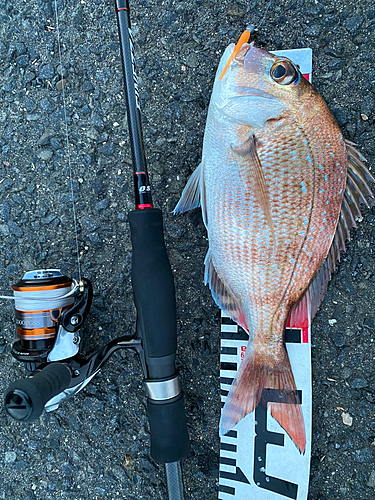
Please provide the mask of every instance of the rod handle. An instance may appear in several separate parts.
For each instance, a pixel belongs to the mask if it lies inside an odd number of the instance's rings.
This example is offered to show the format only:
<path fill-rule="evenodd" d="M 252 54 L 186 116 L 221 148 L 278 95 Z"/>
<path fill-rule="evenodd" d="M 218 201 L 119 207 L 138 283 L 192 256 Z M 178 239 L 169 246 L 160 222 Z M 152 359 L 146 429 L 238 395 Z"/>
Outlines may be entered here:
<path fill-rule="evenodd" d="M 176 307 L 174 281 L 164 241 L 162 214 L 160 209 L 151 208 L 142 210 L 130 211 L 129 216 L 132 244 L 132 282 L 135 304 L 137 311 L 137 328 L 141 336 L 146 358 L 146 362 L 149 372 L 147 377 L 159 379 L 173 375 L 175 371 L 174 363 L 177 345 L 177 330 Z"/>
<path fill-rule="evenodd" d="M 147 411 L 150 425 L 151 445 L 151 456 L 157 463 L 162 464 L 176 462 L 180 461 L 188 455 L 191 448 L 187 428 L 183 393 L 180 393 L 178 397 L 169 402 L 165 401 L 161 403 L 150 399 L 147 400 Z"/>

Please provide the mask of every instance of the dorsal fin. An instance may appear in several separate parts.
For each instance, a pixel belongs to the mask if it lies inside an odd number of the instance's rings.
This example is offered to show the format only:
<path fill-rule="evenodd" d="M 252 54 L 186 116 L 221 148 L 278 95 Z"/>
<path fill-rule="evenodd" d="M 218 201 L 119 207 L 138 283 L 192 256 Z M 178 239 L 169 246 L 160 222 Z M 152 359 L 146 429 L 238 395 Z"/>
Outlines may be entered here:
<path fill-rule="evenodd" d="M 303 307 L 300 303 L 310 299 L 311 307 L 311 321 L 319 308 L 327 289 L 332 273 L 336 267 L 336 262 L 340 260 L 340 250 L 346 251 L 345 241 L 350 240 L 350 228 L 356 227 L 356 219 L 362 220 L 362 215 L 360 209 L 360 203 L 363 202 L 368 206 L 366 196 L 374 197 L 368 182 L 375 183 L 375 179 L 364 163 L 366 161 L 360 152 L 355 149 L 355 144 L 346 140 L 345 142 L 347 150 L 348 170 L 347 181 L 336 232 L 327 256 L 305 294 L 299 303 L 295 305 L 290 314 L 290 324 L 294 326 L 300 323 Z"/>

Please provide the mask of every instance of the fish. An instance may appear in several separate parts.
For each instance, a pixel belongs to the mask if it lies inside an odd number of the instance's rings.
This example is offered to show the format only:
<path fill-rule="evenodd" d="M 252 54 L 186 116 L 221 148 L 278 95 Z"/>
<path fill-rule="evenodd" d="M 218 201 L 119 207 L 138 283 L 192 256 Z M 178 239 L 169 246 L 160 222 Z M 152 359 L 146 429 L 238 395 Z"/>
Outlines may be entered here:
<path fill-rule="evenodd" d="M 205 260 L 204 282 L 210 288 L 214 301 L 222 310 L 249 333 L 249 343 L 225 403 L 220 420 L 220 436 L 225 435 L 260 403 L 264 389 L 274 389 L 280 398 L 287 396 L 289 404 L 275 402 L 267 403 L 271 414 L 290 437 L 301 454 L 306 450 L 306 432 L 296 385 L 284 340 L 285 328 L 289 318 L 292 326 L 298 324 L 301 318 L 313 319 L 325 294 L 329 281 L 357 219 L 361 217 L 360 202 L 368 205 L 366 197 L 373 196 L 370 186 L 375 180 L 365 163 L 365 159 L 352 142 L 345 140 L 323 97 L 303 76 L 297 66 L 287 58 L 274 55 L 241 38 L 237 45 L 229 45 L 222 56 L 215 78 L 206 121 L 201 162 L 190 177 L 174 210 L 175 215 L 200 207 L 208 235 L 209 247 Z"/>

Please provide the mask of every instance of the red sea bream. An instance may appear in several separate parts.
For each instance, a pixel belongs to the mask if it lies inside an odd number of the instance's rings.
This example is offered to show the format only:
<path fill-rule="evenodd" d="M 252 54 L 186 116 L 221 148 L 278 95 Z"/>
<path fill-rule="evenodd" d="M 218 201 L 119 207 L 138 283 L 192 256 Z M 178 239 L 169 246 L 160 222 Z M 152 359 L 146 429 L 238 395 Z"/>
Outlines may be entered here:
<path fill-rule="evenodd" d="M 209 248 L 205 261 L 205 279 L 218 306 L 249 332 L 250 338 L 246 354 L 231 388 L 221 417 L 220 432 L 225 435 L 242 418 L 253 411 L 259 402 L 264 388 L 277 389 L 282 394 L 289 390 L 291 404 L 269 403 L 271 414 L 287 432 L 301 453 L 305 451 L 306 440 L 303 416 L 295 391 L 296 387 L 284 341 L 284 331 L 289 315 L 293 324 L 300 314 L 315 314 L 326 290 L 332 271 L 356 218 L 360 216 L 359 203 L 372 193 L 367 185 L 373 178 L 363 163 L 364 159 L 351 143 L 345 141 L 334 118 L 320 94 L 301 74 L 298 68 L 288 58 L 278 57 L 247 43 L 241 43 L 227 69 L 223 70 L 235 48 L 234 44 L 229 46 L 222 57 L 216 76 L 207 118 L 201 163 L 189 179 L 174 213 L 180 213 L 201 205 L 209 240 Z"/>

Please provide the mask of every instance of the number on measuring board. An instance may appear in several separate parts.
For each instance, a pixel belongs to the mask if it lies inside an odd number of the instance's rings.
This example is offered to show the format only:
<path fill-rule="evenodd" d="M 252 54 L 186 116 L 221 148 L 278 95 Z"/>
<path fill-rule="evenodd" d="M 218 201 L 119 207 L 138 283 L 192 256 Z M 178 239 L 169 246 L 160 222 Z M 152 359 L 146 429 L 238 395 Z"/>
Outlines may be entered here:
<path fill-rule="evenodd" d="M 279 494 L 287 498 L 297 500 L 298 485 L 294 483 L 267 475 L 266 470 L 266 458 L 267 444 L 272 444 L 278 446 L 284 446 L 284 434 L 267 430 L 267 403 L 274 402 L 285 404 L 295 404 L 296 399 L 298 404 L 302 404 L 302 391 L 284 391 L 284 395 L 280 399 L 280 391 L 273 389 L 263 389 L 261 401 L 255 410 L 256 432 L 254 447 L 254 462 L 253 477 L 255 484 L 259 487 Z"/>
<path fill-rule="evenodd" d="M 280 391 L 273 389 L 264 389 L 261 400 L 255 411 L 255 419 L 256 423 L 255 428 L 253 469 L 253 481 L 257 487 L 267 490 L 289 499 L 296 500 L 298 491 L 298 485 L 289 481 L 268 475 L 266 471 L 266 463 L 267 445 L 284 446 L 284 434 L 267 430 L 267 403 L 272 402 L 276 402 L 284 404 L 302 404 L 302 391 L 284 391 L 283 397 L 280 399 Z M 238 467 L 236 458 L 231 458 L 221 457 L 221 464 L 231 465 L 236 467 L 236 473 L 223 471 L 220 472 L 220 478 L 227 479 L 239 483 L 250 483 L 243 471 Z M 219 491 L 230 495 L 236 496 L 236 489 L 227 485 L 219 485 Z M 221 449 L 231 452 L 237 453 L 237 444 L 221 443 Z M 237 431 L 232 430 L 228 433 L 228 437 L 237 438 Z"/>
<path fill-rule="evenodd" d="M 244 424 L 238 431 L 233 429 L 221 440 L 219 498 L 222 500 L 231 498 L 246 499 L 276 498 L 296 500 L 304 494 L 304 484 L 300 482 L 300 476 L 299 471 L 290 470 L 297 465 L 294 459 L 289 462 L 286 456 L 288 449 L 284 431 L 276 432 L 267 430 L 267 424 L 271 425 L 267 412 L 267 404 L 274 402 L 285 404 L 302 404 L 302 391 L 283 391 L 282 398 L 279 391 L 272 389 L 263 389 L 261 400 L 255 411 L 253 418 L 248 419 L 249 424 L 246 430 Z M 228 394 L 228 389 L 233 381 L 233 374 L 239 369 L 239 364 L 245 356 L 248 338 L 248 334 L 228 317 L 222 317 L 221 334 L 221 341 L 220 374 L 222 387 L 221 392 L 225 399 Z M 287 328 L 285 332 L 285 344 L 308 344 L 308 328 Z M 278 456 L 285 458 L 285 466 L 274 470 L 273 465 Z M 284 467 L 288 477 L 295 477 L 295 483 L 281 478 L 285 477 L 282 471 Z M 247 444 L 242 442 L 247 438 L 249 432 L 255 437 Z M 275 445 L 283 448 L 274 448 Z M 222 405 L 226 402 L 224 398 Z"/>

